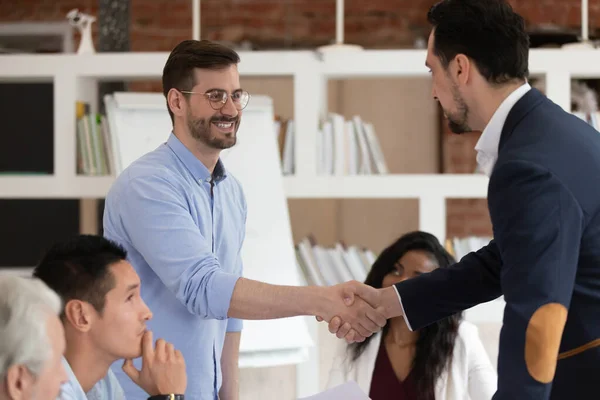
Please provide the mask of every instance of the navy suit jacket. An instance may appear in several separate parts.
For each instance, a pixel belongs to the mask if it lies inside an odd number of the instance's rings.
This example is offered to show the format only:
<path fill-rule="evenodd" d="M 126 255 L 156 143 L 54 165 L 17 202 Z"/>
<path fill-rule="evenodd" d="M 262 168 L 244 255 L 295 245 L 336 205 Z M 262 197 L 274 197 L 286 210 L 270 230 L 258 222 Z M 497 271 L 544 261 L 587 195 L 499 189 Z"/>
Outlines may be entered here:
<path fill-rule="evenodd" d="M 419 329 L 442 318 L 503 295 L 506 302 L 500 340 L 498 367 L 498 390 L 493 400 L 600 399 L 600 133 L 585 122 L 565 111 L 535 89 L 531 89 L 510 111 L 501 134 L 498 159 L 490 177 L 488 189 L 488 205 L 492 223 L 494 239 L 485 247 L 464 257 L 453 266 L 396 284 L 404 309 L 413 329 Z"/>

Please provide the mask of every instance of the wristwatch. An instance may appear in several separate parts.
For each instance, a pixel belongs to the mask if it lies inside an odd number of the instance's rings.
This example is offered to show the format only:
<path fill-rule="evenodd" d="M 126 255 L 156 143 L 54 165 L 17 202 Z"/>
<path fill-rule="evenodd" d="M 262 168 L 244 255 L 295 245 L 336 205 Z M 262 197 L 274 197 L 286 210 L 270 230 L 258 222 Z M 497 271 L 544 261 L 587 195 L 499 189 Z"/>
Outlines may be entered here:
<path fill-rule="evenodd" d="M 183 394 L 161 394 L 159 395 L 155 395 L 148 398 L 148 400 L 184 400 L 185 398 Z"/>

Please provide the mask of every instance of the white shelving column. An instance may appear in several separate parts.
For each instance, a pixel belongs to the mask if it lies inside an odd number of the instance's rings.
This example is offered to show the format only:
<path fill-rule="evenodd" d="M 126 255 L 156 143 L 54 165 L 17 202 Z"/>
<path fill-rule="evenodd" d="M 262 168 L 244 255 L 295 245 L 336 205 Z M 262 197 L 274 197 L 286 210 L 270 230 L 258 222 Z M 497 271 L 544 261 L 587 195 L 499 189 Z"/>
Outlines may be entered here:
<path fill-rule="evenodd" d="M 327 86 L 320 72 L 319 60 L 315 57 L 294 74 L 294 176 L 304 177 L 308 180 L 313 179 L 317 176 L 317 166 L 316 145 L 319 126 L 319 119 L 327 100 Z M 307 361 L 296 365 L 296 398 L 302 398 L 312 395 L 320 391 L 320 371 L 319 330 L 318 322 L 313 317 L 305 317 L 308 332 L 313 342 L 313 346 L 307 349 Z"/>
<path fill-rule="evenodd" d="M 569 72 L 564 70 L 551 70 L 546 73 L 546 93 L 547 97 L 560 106 L 566 111 L 571 112 L 571 76 Z"/>
<path fill-rule="evenodd" d="M 318 65 L 318 61 L 316 58 L 312 59 L 307 59 L 305 64 L 294 74 L 294 117 L 293 121 L 294 125 L 294 175 L 301 177 L 312 177 L 316 176 L 317 166 L 316 147 L 317 135 L 319 124 L 320 107 L 323 100 L 322 93 L 322 80 Z"/>
<path fill-rule="evenodd" d="M 442 195 L 428 195 L 419 198 L 419 229 L 422 231 L 428 232 L 437 237 L 439 241 L 443 244 L 446 238 L 446 197 Z"/>
<path fill-rule="evenodd" d="M 76 149 L 75 140 L 71 139 L 75 137 L 75 121 L 76 83 L 75 78 L 70 68 L 66 68 L 56 74 L 54 82 L 54 114 L 55 118 L 54 125 L 54 176 L 60 186 L 64 186 L 66 191 L 70 187 L 69 182 L 73 181 L 76 175 Z"/>

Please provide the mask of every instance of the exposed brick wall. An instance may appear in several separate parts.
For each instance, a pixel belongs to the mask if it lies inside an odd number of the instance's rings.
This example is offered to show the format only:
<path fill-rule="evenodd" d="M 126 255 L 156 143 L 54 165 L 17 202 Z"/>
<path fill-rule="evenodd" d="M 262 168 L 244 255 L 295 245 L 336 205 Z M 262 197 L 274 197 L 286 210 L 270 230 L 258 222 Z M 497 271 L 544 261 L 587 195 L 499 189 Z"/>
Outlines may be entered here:
<path fill-rule="evenodd" d="M 308 48 L 329 43 L 335 36 L 335 0 L 203 0 L 201 4 L 202 36 L 210 39 L 234 42 L 250 40 L 259 48 Z M 426 11 L 434 1 L 427 0 L 345 0 L 345 38 L 347 42 L 360 44 L 368 48 L 394 48 L 410 46 L 418 35 L 425 35 L 429 29 L 425 20 Z M 131 42 L 133 51 L 167 51 L 182 39 L 191 36 L 191 0 L 131 0 Z M 0 2 L 0 21 L 61 21 L 70 9 L 78 7 L 81 11 L 97 14 L 98 0 L 9 0 Z M 535 1 L 513 0 L 512 4 L 526 19 L 530 27 L 551 23 L 559 26 L 575 28 L 579 26 L 580 0 L 553 0 Z M 592 1 L 590 5 L 590 27 L 594 28 L 600 20 L 600 2 Z"/>
<path fill-rule="evenodd" d="M 250 40 L 257 49 L 310 48 L 332 42 L 335 36 L 335 0 L 202 0 L 202 37 L 234 43 Z M 418 36 L 426 36 L 429 29 L 425 19 L 426 11 L 435 0 L 346 0 L 345 21 L 345 41 L 369 48 L 409 48 Z M 168 51 L 181 40 L 192 36 L 191 0 L 131 0 L 131 51 Z M 9 0 L 0 2 L 0 21 L 61 21 L 70 9 L 77 8 L 84 12 L 97 14 L 98 0 Z M 512 4 L 525 18 L 530 27 L 552 24 L 565 28 L 579 29 L 580 0 L 512 0 Z M 448 205 L 448 235 L 463 236 L 471 234 L 488 235 L 491 231 L 486 202 L 482 200 L 449 200 Z M 472 149 L 479 135 L 452 135 L 444 130 L 444 171 L 454 173 L 471 173 L 475 166 L 475 153 Z M 590 7 L 590 32 L 600 25 L 600 1 L 591 1 Z M 136 83 L 136 90 L 157 90 L 156 85 Z"/>
<path fill-rule="evenodd" d="M 463 237 L 472 235 L 477 236 L 492 236 L 491 222 L 488 211 L 486 199 L 447 199 L 447 234 L 450 238 L 454 236 Z M 450 132 L 446 122 L 442 120 L 443 150 L 443 171 L 447 173 L 462 174 L 469 174 L 474 172 L 477 164 L 474 148 L 480 136 L 480 132 L 474 132 L 457 135 Z"/>

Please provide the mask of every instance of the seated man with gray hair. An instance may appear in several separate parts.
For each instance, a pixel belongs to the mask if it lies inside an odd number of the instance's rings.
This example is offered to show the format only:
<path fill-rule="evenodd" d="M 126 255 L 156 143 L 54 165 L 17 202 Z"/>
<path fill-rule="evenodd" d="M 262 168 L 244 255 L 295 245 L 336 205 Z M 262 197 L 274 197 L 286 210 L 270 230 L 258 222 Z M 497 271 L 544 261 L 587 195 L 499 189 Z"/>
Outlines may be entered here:
<path fill-rule="evenodd" d="M 61 361 L 65 347 L 65 340 L 63 328 L 58 316 L 61 311 L 61 299 L 40 280 L 21 277 L 3 272 L 0 276 L 0 400 L 55 400 L 60 391 L 61 385 L 67 381 L 67 375 Z"/>

